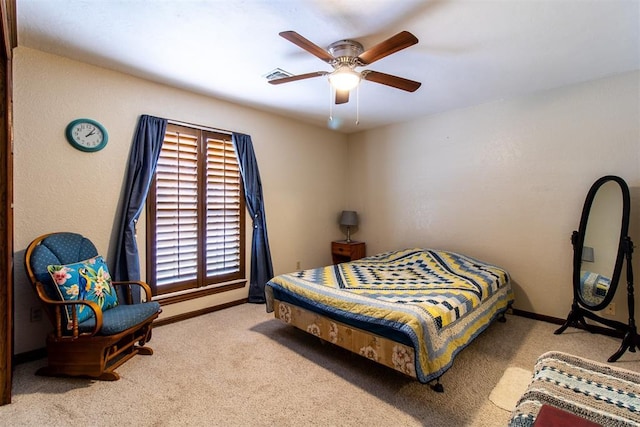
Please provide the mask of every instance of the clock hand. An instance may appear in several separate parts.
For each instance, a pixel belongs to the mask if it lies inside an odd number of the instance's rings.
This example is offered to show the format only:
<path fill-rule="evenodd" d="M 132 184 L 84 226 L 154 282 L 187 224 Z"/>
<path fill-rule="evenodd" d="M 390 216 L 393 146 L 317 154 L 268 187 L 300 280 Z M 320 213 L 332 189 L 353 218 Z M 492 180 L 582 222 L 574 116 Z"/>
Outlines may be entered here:
<path fill-rule="evenodd" d="M 88 134 L 85 136 L 88 137 L 94 134 L 95 134 L 95 130 L 93 130 Z"/>

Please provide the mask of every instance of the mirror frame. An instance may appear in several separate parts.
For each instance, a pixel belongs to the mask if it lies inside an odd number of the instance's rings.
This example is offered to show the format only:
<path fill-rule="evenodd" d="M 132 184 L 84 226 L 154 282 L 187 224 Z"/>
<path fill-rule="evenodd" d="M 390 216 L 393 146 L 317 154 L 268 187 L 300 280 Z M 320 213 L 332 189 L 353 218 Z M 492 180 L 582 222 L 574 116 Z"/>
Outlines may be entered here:
<path fill-rule="evenodd" d="M 600 311 L 610 304 L 617 290 L 622 269 L 622 265 L 625 257 L 628 234 L 630 211 L 630 193 L 626 182 L 620 177 L 611 175 L 607 175 L 600 178 L 593 184 L 588 193 L 583 208 L 579 228 L 579 230 L 573 234 L 572 239 L 574 249 L 573 266 L 573 278 L 574 300 L 578 301 L 580 305 L 590 311 Z M 587 224 L 592 205 L 599 189 L 605 184 L 612 181 L 616 182 L 620 187 L 622 194 L 623 209 L 622 214 L 618 250 L 611 280 L 610 288 L 602 301 L 595 305 L 589 304 L 582 296 L 580 291 L 581 285 L 580 281 L 581 277 L 582 256 Z"/>

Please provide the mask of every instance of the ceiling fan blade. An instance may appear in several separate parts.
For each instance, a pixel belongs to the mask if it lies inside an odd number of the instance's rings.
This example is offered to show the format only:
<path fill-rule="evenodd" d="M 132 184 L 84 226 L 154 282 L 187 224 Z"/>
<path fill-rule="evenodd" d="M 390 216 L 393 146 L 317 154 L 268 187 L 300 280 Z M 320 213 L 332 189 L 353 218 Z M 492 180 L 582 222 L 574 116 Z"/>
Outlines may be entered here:
<path fill-rule="evenodd" d="M 317 57 L 322 60 L 328 63 L 336 59 L 328 52 L 302 36 L 294 31 L 285 31 L 279 33 L 280 36 L 293 43 Z"/>
<path fill-rule="evenodd" d="M 374 71 L 366 70 L 361 73 L 363 79 L 369 81 L 389 86 L 411 92 L 415 91 L 421 86 L 421 82 L 414 81 L 396 76 Z"/>
<path fill-rule="evenodd" d="M 316 71 L 318 72 L 304 73 L 306 74 L 296 75 L 292 76 L 278 79 L 269 80 L 268 83 L 275 85 L 285 83 L 306 79 L 316 77 L 327 75 L 329 73 L 322 71 Z"/>
<path fill-rule="evenodd" d="M 340 104 L 347 103 L 349 100 L 349 91 L 347 90 L 336 90 L 335 98 L 335 102 L 336 104 Z"/>
<path fill-rule="evenodd" d="M 418 43 L 418 39 L 414 35 L 407 31 L 403 31 L 378 44 L 366 51 L 360 54 L 358 58 L 363 65 L 367 65 L 372 63 L 398 51 Z"/>

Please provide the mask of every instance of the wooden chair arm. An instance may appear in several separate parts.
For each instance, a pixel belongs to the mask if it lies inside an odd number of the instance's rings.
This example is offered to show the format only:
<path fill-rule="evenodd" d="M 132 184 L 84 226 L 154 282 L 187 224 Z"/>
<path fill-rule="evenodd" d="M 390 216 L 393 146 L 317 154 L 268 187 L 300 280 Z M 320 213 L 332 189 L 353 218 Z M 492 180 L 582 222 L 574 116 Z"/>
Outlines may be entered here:
<path fill-rule="evenodd" d="M 151 301 L 152 297 L 152 292 L 150 286 L 146 283 L 142 281 L 111 281 L 112 285 L 119 287 L 123 287 L 127 301 L 125 302 L 128 304 L 133 304 L 131 292 L 131 287 L 128 285 L 135 285 L 141 287 L 145 293 L 146 301 Z"/>
<path fill-rule="evenodd" d="M 87 305 L 93 311 L 96 322 L 92 332 L 79 333 L 77 314 L 77 310 L 71 309 L 72 318 L 71 325 L 67 325 L 66 330 L 71 328 L 73 338 L 80 336 L 94 336 L 101 330 L 103 322 L 102 310 L 96 302 L 87 300 L 63 301 L 50 299 L 44 290 L 42 283 L 38 282 L 36 288 L 38 296 L 43 303 L 54 307 L 54 314 L 52 320 L 57 338 L 63 338 L 63 326 L 62 322 L 66 315 L 63 315 L 61 311 L 68 305 Z"/>

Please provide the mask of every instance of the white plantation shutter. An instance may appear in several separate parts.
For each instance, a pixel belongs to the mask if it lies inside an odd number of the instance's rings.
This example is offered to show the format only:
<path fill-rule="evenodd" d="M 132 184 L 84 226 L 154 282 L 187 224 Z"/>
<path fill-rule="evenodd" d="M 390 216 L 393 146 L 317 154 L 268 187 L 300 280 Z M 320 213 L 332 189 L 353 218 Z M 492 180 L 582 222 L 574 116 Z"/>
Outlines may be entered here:
<path fill-rule="evenodd" d="M 205 134 L 207 145 L 207 173 L 206 256 L 207 276 L 234 273 L 240 268 L 240 209 L 242 195 L 240 170 L 234 148 L 229 137 L 226 141 L 212 137 Z"/>
<path fill-rule="evenodd" d="M 167 128 L 148 204 L 149 210 L 149 239 L 151 266 L 149 273 L 156 295 L 214 284 L 244 276 L 243 238 L 244 234 L 244 204 L 241 178 L 237 158 L 230 136 L 170 124 Z"/>
<path fill-rule="evenodd" d="M 179 281 L 197 280 L 198 219 L 197 214 L 198 203 L 197 174 L 197 162 L 198 138 L 192 135 L 166 131 L 156 173 L 156 285 L 160 286 Z"/>

